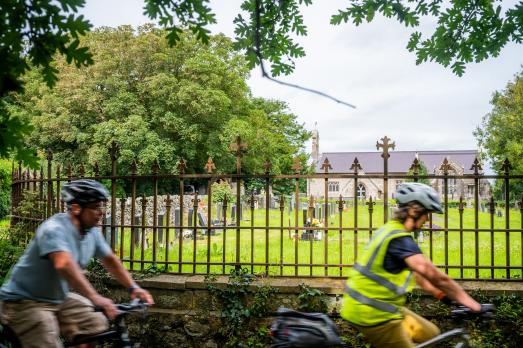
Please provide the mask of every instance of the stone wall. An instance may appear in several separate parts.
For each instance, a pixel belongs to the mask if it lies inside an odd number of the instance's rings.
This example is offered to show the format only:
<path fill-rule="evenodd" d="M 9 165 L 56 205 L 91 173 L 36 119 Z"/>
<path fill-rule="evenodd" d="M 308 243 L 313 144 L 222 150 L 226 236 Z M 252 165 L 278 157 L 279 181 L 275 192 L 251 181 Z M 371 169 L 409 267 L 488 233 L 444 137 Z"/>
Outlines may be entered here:
<path fill-rule="evenodd" d="M 145 318 L 131 317 L 128 321 L 131 335 L 142 343 L 146 347 L 175 347 L 180 348 L 191 347 L 224 347 L 226 340 L 219 331 L 223 326 L 221 314 L 206 287 L 203 276 L 161 275 L 140 281 L 141 286 L 148 289 L 152 294 L 156 303 L 149 311 L 149 315 Z M 265 284 L 269 284 L 279 291 L 270 302 L 270 312 L 281 306 L 298 309 L 299 284 L 305 283 L 312 288 L 319 289 L 328 296 L 328 311 L 338 325 L 342 336 L 346 336 L 353 346 L 360 346 L 362 338 L 352 327 L 339 318 L 338 314 L 341 306 L 344 281 L 339 279 L 307 278 L 267 278 L 259 281 Z M 420 292 L 416 291 L 417 300 L 411 307 L 417 312 L 434 320 L 445 330 L 455 327 L 455 324 L 441 320 L 442 304 L 434 302 L 432 298 L 420 296 Z M 503 293 L 510 293 L 519 296 L 523 296 L 523 284 L 512 282 L 503 283 L 463 282 L 462 286 L 468 290 L 482 289 L 486 295 L 491 296 Z M 259 334 L 261 328 L 268 328 L 273 318 L 257 318 L 247 330 L 251 330 L 251 335 Z M 114 301 L 123 302 L 128 301 L 128 296 L 124 290 L 111 283 L 109 292 Z M 216 281 L 217 286 L 225 286 L 229 278 L 221 275 Z M 270 347 L 270 337 L 266 334 L 262 346 Z M 517 341 L 512 345 L 507 337 L 508 347 L 517 346 Z"/>

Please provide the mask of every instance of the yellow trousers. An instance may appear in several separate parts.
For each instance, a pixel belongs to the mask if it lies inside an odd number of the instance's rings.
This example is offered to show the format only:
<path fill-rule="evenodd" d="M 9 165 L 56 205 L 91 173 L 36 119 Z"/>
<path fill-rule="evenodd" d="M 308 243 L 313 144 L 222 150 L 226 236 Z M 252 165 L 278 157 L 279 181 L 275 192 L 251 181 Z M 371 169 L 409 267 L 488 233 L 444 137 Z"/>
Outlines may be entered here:
<path fill-rule="evenodd" d="M 439 328 L 431 322 L 409 310 L 402 307 L 403 319 L 389 321 L 379 325 L 368 327 L 355 325 L 358 329 L 361 332 L 366 336 L 373 347 L 378 348 L 384 347 L 391 348 L 408 348 L 415 347 L 415 344 L 424 342 L 439 334 L 440 332 Z"/>

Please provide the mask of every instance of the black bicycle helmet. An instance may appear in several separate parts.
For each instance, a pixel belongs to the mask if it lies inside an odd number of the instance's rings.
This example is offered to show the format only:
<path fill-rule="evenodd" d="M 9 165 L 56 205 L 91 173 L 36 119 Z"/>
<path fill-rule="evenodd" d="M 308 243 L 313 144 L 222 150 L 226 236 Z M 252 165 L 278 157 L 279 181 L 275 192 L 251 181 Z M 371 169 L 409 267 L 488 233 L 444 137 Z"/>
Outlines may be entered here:
<path fill-rule="evenodd" d="M 107 189 L 100 183 L 94 180 L 86 179 L 81 179 L 79 180 L 72 181 L 69 183 L 65 184 L 61 192 L 61 196 L 63 201 L 67 204 L 77 203 L 82 206 L 91 203 L 103 201 L 107 201 L 109 197 L 109 193 Z"/>
<path fill-rule="evenodd" d="M 411 182 L 403 183 L 398 186 L 395 197 L 399 205 L 402 206 L 415 201 L 422 205 L 426 210 L 433 212 L 439 213 L 443 213 L 440 199 L 438 193 L 431 187 L 427 185 L 419 183 Z"/>

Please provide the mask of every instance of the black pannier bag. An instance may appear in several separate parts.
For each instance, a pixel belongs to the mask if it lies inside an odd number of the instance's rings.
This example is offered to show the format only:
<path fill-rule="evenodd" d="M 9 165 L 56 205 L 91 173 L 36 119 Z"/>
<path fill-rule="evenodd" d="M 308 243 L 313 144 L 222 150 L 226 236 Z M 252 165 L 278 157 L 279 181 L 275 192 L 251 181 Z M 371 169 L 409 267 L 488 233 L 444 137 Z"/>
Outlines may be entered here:
<path fill-rule="evenodd" d="M 320 313 L 306 313 L 295 311 L 291 309 L 280 307 L 276 313 L 276 319 L 271 326 L 271 333 L 274 343 L 273 347 L 285 348 L 286 347 L 301 348 L 324 347 L 347 347 L 340 338 L 337 327 L 334 323 L 326 314 Z"/>

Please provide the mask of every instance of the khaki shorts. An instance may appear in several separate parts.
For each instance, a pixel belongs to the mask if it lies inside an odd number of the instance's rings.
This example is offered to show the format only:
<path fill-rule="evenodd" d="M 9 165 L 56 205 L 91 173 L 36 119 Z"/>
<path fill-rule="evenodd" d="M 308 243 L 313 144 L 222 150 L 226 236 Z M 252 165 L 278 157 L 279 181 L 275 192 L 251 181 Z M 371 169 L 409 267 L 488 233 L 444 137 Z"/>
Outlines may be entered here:
<path fill-rule="evenodd" d="M 439 334 L 440 330 L 437 326 L 424 318 L 405 308 L 402 308 L 404 319 L 395 320 L 391 320 L 379 325 L 369 327 L 359 326 L 355 325 L 367 338 L 373 347 L 379 348 L 383 347 L 392 348 L 410 348 L 415 347 L 415 344 L 424 342 Z"/>
<path fill-rule="evenodd" d="M 70 293 L 66 299 L 62 304 L 56 304 L 27 300 L 3 302 L 0 314 L 0 319 L 3 324 L 9 325 L 16 334 L 21 342 L 23 348 L 31 348 L 42 347 L 59 348 L 63 347 L 60 338 L 60 334 L 69 341 L 77 335 L 81 335 L 92 334 L 104 331 L 108 329 L 108 321 L 102 312 L 94 312 L 94 306 L 89 300 L 75 293 Z"/>

